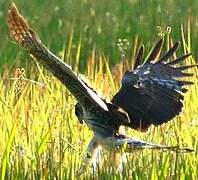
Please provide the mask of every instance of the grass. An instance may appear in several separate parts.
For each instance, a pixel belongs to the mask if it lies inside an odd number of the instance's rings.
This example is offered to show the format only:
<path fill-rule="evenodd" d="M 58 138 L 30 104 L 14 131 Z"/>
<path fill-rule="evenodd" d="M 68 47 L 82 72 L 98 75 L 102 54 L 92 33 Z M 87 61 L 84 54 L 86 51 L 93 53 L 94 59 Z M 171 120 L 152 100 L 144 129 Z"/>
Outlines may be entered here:
<path fill-rule="evenodd" d="M 107 99 L 111 99 L 119 87 L 121 77 L 124 72 L 125 64 L 120 63 L 114 66 L 123 52 L 125 54 L 130 65 L 140 43 L 146 42 L 147 47 L 151 47 L 159 32 L 164 34 L 167 25 L 172 27 L 172 33 L 166 33 L 166 49 L 173 39 L 180 39 L 182 43 L 179 54 L 193 51 L 193 57 L 188 60 L 189 64 L 194 63 L 195 51 L 197 42 L 196 23 L 195 13 L 198 3 L 189 1 L 153 1 L 149 2 L 137 1 L 109 1 L 109 3 L 99 3 L 95 1 L 63 1 L 57 1 L 55 5 L 53 1 L 35 1 L 31 3 L 15 1 L 30 22 L 37 29 L 44 42 L 78 72 L 84 72 L 93 86 Z M 0 44 L 1 50 L 0 57 L 2 66 L 0 84 L 0 158 L 0 168 L 1 179 L 77 179 L 75 173 L 80 166 L 86 146 L 93 133 L 84 125 L 79 124 L 74 114 L 74 106 L 76 101 L 66 89 L 50 74 L 37 64 L 33 62 L 31 57 L 27 56 L 20 48 L 10 41 L 6 26 L 2 26 L 0 30 L 5 35 L 0 37 Z M 198 105 L 196 101 L 197 97 L 198 83 L 197 79 L 198 73 L 195 68 L 192 72 L 196 75 L 191 79 L 196 84 L 190 88 L 186 96 L 184 112 L 174 120 L 161 127 L 151 127 L 146 134 L 128 130 L 129 134 L 139 138 L 161 144 L 191 147 L 197 151 L 190 154 L 180 154 L 167 152 L 149 151 L 135 152 L 127 156 L 127 161 L 123 173 L 117 173 L 110 169 L 108 152 L 106 156 L 106 161 L 96 174 L 92 174 L 92 167 L 81 177 L 84 179 L 198 179 L 198 159 L 197 154 L 198 146 L 197 131 Z M 117 48 L 119 38 L 126 38 L 129 43 L 126 50 L 121 46 Z M 6 12 L 9 5 L 2 1 L 1 12 Z M 112 23 L 102 16 L 112 17 Z M 5 23 L 5 16 L 0 16 L 0 21 Z M 116 21 L 113 23 L 113 16 Z M 180 16 L 180 22 L 177 21 Z"/>
<path fill-rule="evenodd" d="M 180 27 L 181 23 L 187 30 L 187 22 L 190 22 L 191 26 L 191 38 L 195 41 L 192 41 L 192 53 L 196 56 L 198 56 L 196 49 L 198 45 L 198 27 L 196 15 L 198 7 L 198 3 L 196 1 L 188 0 L 184 1 L 178 0 L 174 1 L 170 0 L 165 1 L 161 0 L 143 1 L 145 0 L 118 0 L 115 2 L 112 0 L 107 2 L 103 0 L 98 1 L 94 0 L 58 0 L 55 2 L 52 0 L 43 1 L 39 0 L 30 0 L 28 4 L 27 2 L 22 0 L 16 0 L 14 1 L 38 32 L 46 44 L 58 54 L 70 45 L 68 42 L 72 42 L 71 52 L 67 55 L 67 59 L 75 63 L 72 59 L 75 58 L 78 45 L 80 41 L 82 50 L 79 55 L 81 60 L 79 64 L 80 72 L 85 69 L 87 60 L 94 48 L 97 49 L 97 53 L 103 54 L 110 59 L 110 63 L 115 65 L 119 60 L 119 52 L 116 45 L 119 38 L 123 39 L 125 38 L 130 42 L 134 40 L 138 35 L 147 47 L 151 47 L 154 41 L 160 32 L 157 27 L 160 26 L 163 32 L 169 26 L 173 28 L 172 34 L 174 40 L 181 40 L 180 31 Z M 11 43 L 7 28 L 6 15 L 11 1 L 1 0 L 0 3 L 0 22 L 2 25 L 0 29 L 1 34 L 0 39 L 0 45 L 1 49 L 0 58 L 0 65 L 7 63 L 12 64 L 17 62 L 13 60 L 22 58 L 26 62 L 27 57 L 22 53 L 18 53 L 19 49 L 17 49 L 13 43 Z M 21 61 L 17 61 L 18 64 L 22 64 Z"/>

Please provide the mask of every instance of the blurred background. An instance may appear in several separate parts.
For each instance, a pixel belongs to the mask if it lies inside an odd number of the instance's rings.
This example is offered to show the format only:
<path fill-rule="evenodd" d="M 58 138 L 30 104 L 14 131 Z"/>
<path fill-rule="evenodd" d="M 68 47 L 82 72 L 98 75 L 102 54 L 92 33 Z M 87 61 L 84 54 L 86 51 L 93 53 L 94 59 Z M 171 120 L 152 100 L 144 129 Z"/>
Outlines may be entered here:
<path fill-rule="evenodd" d="M 192 50 L 194 57 L 198 56 L 196 49 L 198 46 L 198 1 L 194 0 L 151 0 L 147 1 L 143 0 L 95 0 L 36 0 L 16 0 L 14 1 L 22 13 L 28 20 L 28 21 L 36 30 L 45 44 L 57 55 L 62 56 L 67 53 L 68 61 L 73 62 L 76 57 L 77 51 L 81 51 L 78 54 L 80 60 L 78 70 L 83 70 L 90 55 L 95 48 L 96 53 L 108 57 L 110 63 L 115 64 L 119 61 L 120 51 L 118 51 L 117 43 L 119 39 L 126 39 L 130 44 L 132 48 L 134 41 L 138 40 L 146 45 L 148 50 L 162 33 L 166 32 L 167 28 L 171 27 L 171 35 L 175 41 L 181 40 L 181 25 L 184 29 L 184 33 L 190 29 L 190 34 Z M 9 35 L 7 24 L 7 11 L 12 1 L 0 0 L 0 69 L 7 64 L 10 67 L 26 63 L 27 54 L 14 44 Z M 70 52 L 65 52 L 68 48 Z M 25 59 L 22 61 L 17 61 L 21 59 Z"/>
<path fill-rule="evenodd" d="M 161 36 L 165 36 L 164 51 L 175 41 L 182 41 L 181 45 L 174 57 L 178 57 L 191 51 L 193 56 L 188 59 L 187 64 L 194 64 L 198 56 L 198 0 L 192 0 L 60 0 L 13 0 L 21 13 L 36 31 L 49 49 L 73 67 L 76 72 L 81 72 L 89 78 L 85 80 L 84 76 L 80 76 L 107 100 L 111 99 L 120 86 L 120 81 L 126 69 L 130 67 L 140 44 L 144 43 L 148 54 L 152 46 Z M 0 0 L 0 175 L 1 179 L 47 179 L 75 179 L 77 170 L 80 166 L 86 147 L 92 136 L 92 131 L 85 125 L 79 123 L 74 113 L 74 107 L 76 100 L 62 84 L 48 72 L 35 63 L 29 55 L 10 38 L 7 25 L 7 12 L 12 0 Z M 98 179 L 198 179 L 198 130 L 198 105 L 197 101 L 198 93 L 198 72 L 196 68 L 187 71 L 196 75 L 190 79 L 194 84 L 185 96 L 184 109 L 183 113 L 172 121 L 161 127 L 150 127 L 148 133 L 141 133 L 129 129 L 128 134 L 146 141 L 172 146 L 189 147 L 195 149 L 195 153 L 184 154 L 156 151 L 143 151 L 130 154 L 127 158 L 127 163 L 121 174 L 113 171 L 111 167 L 113 161 L 109 161 L 109 156 L 104 156 L 104 164 L 98 172 Z M 97 179 L 91 167 L 83 179 Z"/>

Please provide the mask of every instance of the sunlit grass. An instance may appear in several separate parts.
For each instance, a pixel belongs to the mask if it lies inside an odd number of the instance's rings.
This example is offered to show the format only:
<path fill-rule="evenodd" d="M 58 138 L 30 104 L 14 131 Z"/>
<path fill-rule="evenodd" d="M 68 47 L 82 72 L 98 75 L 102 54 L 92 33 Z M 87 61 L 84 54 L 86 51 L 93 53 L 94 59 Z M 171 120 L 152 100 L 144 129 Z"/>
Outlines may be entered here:
<path fill-rule="evenodd" d="M 27 179 L 41 179 L 45 178 L 50 179 L 54 178 L 63 179 L 76 179 L 76 172 L 82 161 L 82 157 L 87 144 L 92 136 L 92 132 L 84 125 L 80 124 L 74 114 L 74 106 L 76 102 L 74 98 L 59 81 L 37 64 L 34 64 L 33 67 L 21 68 L 15 70 L 10 70 L 5 67 L 0 82 L 0 115 L 1 119 L 0 124 L 0 143 L 1 175 L 2 179 L 6 178 Z M 197 156 L 198 144 L 197 140 L 198 132 L 198 113 L 197 92 L 198 86 L 197 75 L 198 77 L 197 68 L 190 71 L 196 75 L 191 79 L 196 84 L 189 89 L 186 98 L 184 112 L 174 120 L 158 128 L 151 127 L 146 134 L 131 130 L 127 130 L 129 134 L 142 139 L 165 145 L 178 145 L 182 147 L 192 147 L 196 152 L 189 154 L 181 154 L 169 152 L 147 151 L 135 152 L 127 156 L 127 162 L 122 173 L 117 173 L 111 169 L 108 153 L 104 156 L 105 162 L 94 175 L 91 167 L 86 171 L 82 178 L 119 179 L 127 178 L 138 179 L 197 179 L 198 165 L 198 160 Z M 109 60 L 105 55 L 97 53 L 97 49 L 94 48 L 89 56 L 85 73 L 88 78 L 88 82 L 106 98 L 110 100 L 120 86 L 120 80 L 126 68 L 132 66 L 131 56 L 133 57 L 136 52 L 141 41 L 137 37 L 131 44 L 130 57 L 125 59 L 115 67 L 109 68 Z M 190 25 L 186 34 L 185 34 L 182 26 L 181 31 L 182 42 L 181 46 L 182 52 L 191 52 L 190 29 Z M 80 60 L 79 55 L 82 50 L 82 46 L 81 41 L 79 41 L 76 53 L 77 54 L 66 63 L 72 64 L 75 70 L 79 73 L 78 66 Z M 69 60 L 72 43 L 60 53 L 63 58 Z M 172 40 L 167 33 L 166 38 L 167 45 L 171 44 Z M 195 59 L 191 56 L 188 60 L 189 64 L 195 63 Z M 27 57 L 27 61 L 32 61 L 32 57 Z"/>
<path fill-rule="evenodd" d="M 71 65 L 76 72 L 83 72 L 89 78 L 85 80 L 95 88 L 105 99 L 110 100 L 119 88 L 121 79 L 125 70 L 133 65 L 133 59 L 140 44 L 145 43 L 148 51 L 158 36 L 165 35 L 165 49 L 171 45 L 173 39 L 182 41 L 178 54 L 193 52 L 193 56 L 188 59 L 189 64 L 195 63 L 197 52 L 198 37 L 197 18 L 193 15 L 197 13 L 198 2 L 188 0 L 184 2 L 167 0 L 152 1 L 120 0 L 107 2 L 103 0 L 99 1 L 85 0 L 45 1 L 35 0 L 29 3 L 17 0 L 15 2 L 36 30 L 46 44 L 66 62 Z M 74 106 L 76 102 L 74 98 L 59 81 L 37 64 L 20 48 L 16 44 L 12 43 L 7 30 L 6 15 L 9 3 L 3 0 L 0 3 L 0 20 L 1 24 L 0 31 L 0 66 L 1 77 L 0 82 L 0 179 L 77 179 L 76 172 L 80 166 L 86 146 L 92 136 L 92 132 L 85 125 L 81 125 L 74 114 Z M 115 172 L 110 166 L 111 162 L 107 152 L 104 156 L 105 161 L 94 175 L 91 166 L 81 178 L 88 179 L 164 179 L 198 179 L 198 172 L 198 130 L 198 105 L 197 101 L 198 93 L 197 68 L 190 71 L 196 75 L 191 79 L 195 83 L 186 95 L 185 106 L 183 113 L 172 121 L 160 127 L 151 127 L 147 133 L 142 133 L 132 130 L 126 130 L 129 135 L 149 141 L 166 145 L 176 145 L 193 148 L 196 152 L 189 154 L 180 154 L 167 152 L 149 151 L 135 152 L 127 156 L 127 162 L 122 173 Z M 129 44 L 126 51 L 118 50 L 117 43 L 119 38 L 128 40 Z M 172 27 L 172 32 L 167 34 L 167 26 Z M 122 52 L 127 57 L 122 58 Z"/>

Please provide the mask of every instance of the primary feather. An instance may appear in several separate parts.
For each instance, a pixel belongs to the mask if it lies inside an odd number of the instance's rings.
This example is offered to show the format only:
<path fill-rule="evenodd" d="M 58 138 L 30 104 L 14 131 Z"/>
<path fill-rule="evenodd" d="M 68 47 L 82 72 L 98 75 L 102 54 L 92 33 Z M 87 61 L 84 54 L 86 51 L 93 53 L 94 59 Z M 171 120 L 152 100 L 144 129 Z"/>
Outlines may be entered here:
<path fill-rule="evenodd" d="M 180 113 L 183 106 L 183 102 L 184 98 L 183 93 L 187 92 L 185 86 L 193 84 L 192 82 L 185 80 L 180 80 L 183 78 L 188 76 L 192 76 L 193 74 L 183 72 L 184 70 L 198 66 L 196 65 L 183 66 L 175 67 L 174 65 L 179 63 L 190 56 L 190 54 L 185 55 L 173 60 L 169 63 L 168 61 L 172 56 L 178 48 L 179 43 L 175 43 L 171 49 L 164 55 L 158 59 L 156 59 L 160 52 L 164 41 L 160 39 L 157 43 L 146 62 L 143 64 L 138 66 L 136 65 L 136 69 L 126 72 L 122 80 L 122 84 L 121 88 L 117 94 L 113 97 L 112 102 L 116 105 L 122 107 L 128 114 L 131 122 L 126 125 L 132 128 L 137 129 L 144 131 L 152 124 L 155 125 L 160 125 L 170 120 Z M 138 62 L 144 62 L 138 58 L 137 58 Z M 137 57 L 140 57 L 139 52 Z"/>
<path fill-rule="evenodd" d="M 96 133 L 106 136 L 110 136 L 116 133 L 121 123 L 129 121 L 128 116 L 124 111 L 120 111 L 119 108 L 112 104 L 107 102 L 98 96 L 98 94 L 90 87 L 74 72 L 70 66 L 69 66 L 47 49 L 45 45 L 41 41 L 39 37 L 34 30 L 31 29 L 24 18 L 20 14 L 16 6 L 13 3 L 8 13 L 8 23 L 11 35 L 15 40 L 18 43 L 26 50 L 35 57 L 36 60 L 40 63 L 57 78 L 63 83 L 76 98 L 78 102 L 76 106 L 76 114 L 80 121 L 84 120 L 89 127 Z"/>

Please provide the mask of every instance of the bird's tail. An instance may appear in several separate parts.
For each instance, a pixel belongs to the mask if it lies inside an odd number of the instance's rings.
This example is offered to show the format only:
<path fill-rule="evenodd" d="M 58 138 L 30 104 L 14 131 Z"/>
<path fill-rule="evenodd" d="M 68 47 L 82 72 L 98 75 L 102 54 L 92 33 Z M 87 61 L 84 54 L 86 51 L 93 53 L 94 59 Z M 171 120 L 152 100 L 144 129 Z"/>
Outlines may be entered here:
<path fill-rule="evenodd" d="M 144 141 L 130 137 L 129 137 L 125 135 L 119 135 L 116 139 L 116 147 L 119 149 L 124 149 L 125 152 L 133 152 L 135 150 L 149 149 L 154 150 L 171 151 L 185 153 L 193 152 L 194 151 L 193 149 L 184 147 L 185 148 L 181 148 L 177 146 L 165 146 L 157 144 L 155 144 Z"/>

